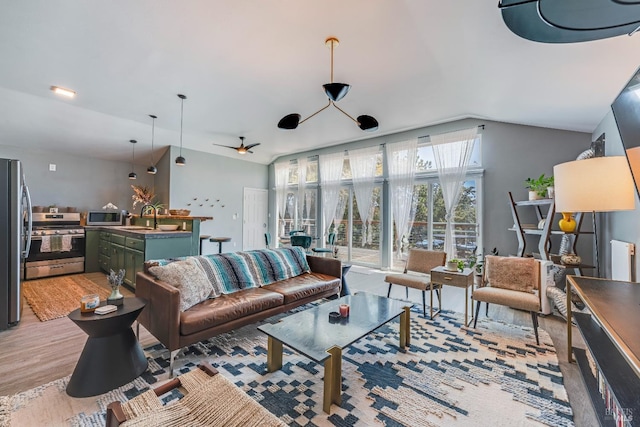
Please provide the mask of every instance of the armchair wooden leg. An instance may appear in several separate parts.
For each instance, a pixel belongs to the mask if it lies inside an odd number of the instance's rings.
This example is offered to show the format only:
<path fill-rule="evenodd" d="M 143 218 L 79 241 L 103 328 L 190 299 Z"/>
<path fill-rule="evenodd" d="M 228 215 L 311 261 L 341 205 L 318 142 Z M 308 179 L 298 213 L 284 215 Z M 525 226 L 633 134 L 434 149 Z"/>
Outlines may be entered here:
<path fill-rule="evenodd" d="M 489 304 L 490 303 L 486 302 L 486 305 L 485 316 L 489 317 L 488 316 L 488 312 Z"/>
<path fill-rule="evenodd" d="M 426 319 L 426 303 L 425 290 L 422 291 L 423 309 L 423 314 Z"/>
<path fill-rule="evenodd" d="M 387 298 L 389 298 L 392 285 L 390 282 L 389 284 L 387 296 Z"/>
<path fill-rule="evenodd" d="M 476 306 L 476 312 L 475 312 L 473 328 L 475 329 L 476 327 L 477 322 L 479 314 L 481 302 L 479 301 L 477 301 Z"/>
<path fill-rule="evenodd" d="M 405 286 L 405 294 L 407 300 L 408 298 L 408 288 L 409 287 Z"/>
<path fill-rule="evenodd" d="M 440 290 L 441 289 L 437 288 L 435 289 L 438 300 L 439 305 L 439 309 L 441 309 L 442 305 Z"/>
<path fill-rule="evenodd" d="M 537 345 L 540 345 L 539 341 L 538 328 L 538 319 L 537 312 L 531 311 L 532 320 L 533 324 L 536 341 Z"/>

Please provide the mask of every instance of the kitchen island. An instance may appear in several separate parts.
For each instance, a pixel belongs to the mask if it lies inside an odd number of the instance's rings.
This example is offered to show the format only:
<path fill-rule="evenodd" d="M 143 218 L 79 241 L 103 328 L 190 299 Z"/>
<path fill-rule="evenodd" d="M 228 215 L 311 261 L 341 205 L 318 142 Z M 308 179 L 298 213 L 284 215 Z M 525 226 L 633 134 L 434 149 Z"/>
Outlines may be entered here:
<path fill-rule="evenodd" d="M 199 254 L 199 237 L 200 221 L 212 218 L 208 217 L 157 217 L 158 224 L 167 225 L 178 225 L 178 230 L 168 231 L 153 228 L 153 216 L 149 217 L 133 217 L 132 222 L 136 225 L 126 226 L 85 226 L 85 272 L 96 272 L 101 270 L 107 273 L 111 270 L 117 271 L 121 268 L 125 270 L 124 283 L 134 290 L 136 274 L 143 269 L 143 265 L 146 260 L 170 258 Z"/>

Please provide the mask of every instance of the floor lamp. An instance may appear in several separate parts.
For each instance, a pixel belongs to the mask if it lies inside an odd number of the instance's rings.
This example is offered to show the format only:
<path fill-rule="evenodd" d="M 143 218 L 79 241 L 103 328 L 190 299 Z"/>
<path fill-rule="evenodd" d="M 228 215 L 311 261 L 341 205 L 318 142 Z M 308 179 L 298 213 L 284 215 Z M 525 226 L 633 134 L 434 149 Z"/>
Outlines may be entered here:
<path fill-rule="evenodd" d="M 595 257 L 596 277 L 599 277 L 598 243 L 595 216 L 595 212 L 606 212 L 624 210 L 631 210 L 635 208 L 635 200 L 634 185 L 627 160 L 625 156 L 606 156 L 568 162 L 554 166 L 555 208 L 558 213 L 592 212 L 593 228 L 595 243 Z"/>

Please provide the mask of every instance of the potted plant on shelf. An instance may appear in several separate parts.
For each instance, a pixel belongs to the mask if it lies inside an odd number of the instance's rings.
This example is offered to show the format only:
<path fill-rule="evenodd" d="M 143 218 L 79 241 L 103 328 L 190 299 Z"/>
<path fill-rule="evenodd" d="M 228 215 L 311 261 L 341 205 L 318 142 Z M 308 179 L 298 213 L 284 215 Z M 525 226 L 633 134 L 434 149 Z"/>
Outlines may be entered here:
<path fill-rule="evenodd" d="M 554 176 L 546 177 L 544 173 L 536 179 L 530 178 L 525 179 L 525 185 L 529 190 L 529 200 L 536 200 L 541 199 L 547 197 L 548 193 L 550 197 L 554 190 L 548 191 L 549 188 L 553 188 L 554 182 Z"/>

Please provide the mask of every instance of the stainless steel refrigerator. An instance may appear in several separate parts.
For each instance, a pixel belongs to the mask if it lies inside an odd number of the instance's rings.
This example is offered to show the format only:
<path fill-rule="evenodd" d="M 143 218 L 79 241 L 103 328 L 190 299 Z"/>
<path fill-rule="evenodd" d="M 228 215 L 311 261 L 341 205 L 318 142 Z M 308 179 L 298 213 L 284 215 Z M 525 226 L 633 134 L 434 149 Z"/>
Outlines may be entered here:
<path fill-rule="evenodd" d="M 21 284 L 24 268 L 24 260 L 29 253 L 32 229 L 31 202 L 28 188 L 25 183 L 22 165 L 20 160 L 0 159 L 0 330 L 4 330 L 18 322 L 21 316 Z"/>

